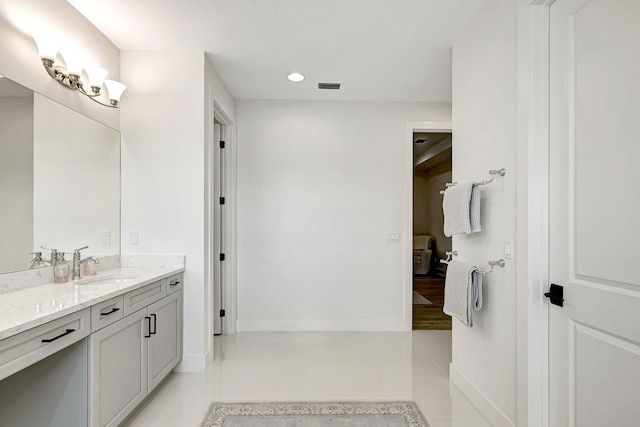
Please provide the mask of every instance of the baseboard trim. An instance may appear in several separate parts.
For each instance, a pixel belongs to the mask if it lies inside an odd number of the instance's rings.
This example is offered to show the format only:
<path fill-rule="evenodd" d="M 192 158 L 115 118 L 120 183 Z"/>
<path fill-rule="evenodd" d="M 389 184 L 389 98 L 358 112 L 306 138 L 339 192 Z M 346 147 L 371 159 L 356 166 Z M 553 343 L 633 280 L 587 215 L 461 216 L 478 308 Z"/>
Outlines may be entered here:
<path fill-rule="evenodd" d="M 494 403 L 463 374 L 451 363 L 449 369 L 449 376 L 450 380 L 456 387 L 460 389 L 463 393 L 488 421 L 495 427 L 515 427 L 515 423 L 506 416 Z"/>
<path fill-rule="evenodd" d="M 374 331 L 405 331 L 404 319 L 238 319 L 236 325 L 237 332 L 294 332 L 315 331 L 332 332 L 361 331 L 365 332 Z"/>
<path fill-rule="evenodd" d="M 208 365 L 207 361 L 209 360 L 209 354 L 208 352 L 204 354 L 185 354 L 182 359 L 180 363 L 174 369 L 175 372 L 204 372 Z"/>

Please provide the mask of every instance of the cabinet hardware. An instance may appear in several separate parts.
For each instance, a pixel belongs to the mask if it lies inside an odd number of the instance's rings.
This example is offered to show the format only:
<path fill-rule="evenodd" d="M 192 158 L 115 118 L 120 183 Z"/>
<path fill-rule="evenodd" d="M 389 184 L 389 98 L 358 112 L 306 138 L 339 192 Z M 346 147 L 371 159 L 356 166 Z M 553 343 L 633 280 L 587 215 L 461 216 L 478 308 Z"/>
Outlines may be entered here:
<path fill-rule="evenodd" d="M 151 317 L 153 317 L 153 331 L 151 331 L 151 320 L 149 323 L 149 334 L 152 335 L 156 334 L 157 326 L 157 321 L 156 314 L 150 314 Z"/>
<path fill-rule="evenodd" d="M 42 342 L 44 343 L 48 343 L 52 342 L 69 334 L 75 331 L 75 329 L 66 329 L 66 332 L 63 333 L 53 338 L 49 339 L 43 339 Z"/>
<path fill-rule="evenodd" d="M 143 317 L 147 320 L 148 320 L 148 327 L 149 335 L 146 335 L 145 333 L 144 337 L 147 338 L 151 337 L 151 318 L 147 316 Z"/>
<path fill-rule="evenodd" d="M 170 282 L 170 286 L 175 286 L 181 283 L 180 281 L 172 281 L 174 282 Z"/>
<path fill-rule="evenodd" d="M 110 315 L 120 310 L 120 308 L 114 307 L 111 311 L 103 313 L 101 312 L 100 314 L 101 316 L 105 316 Z"/>

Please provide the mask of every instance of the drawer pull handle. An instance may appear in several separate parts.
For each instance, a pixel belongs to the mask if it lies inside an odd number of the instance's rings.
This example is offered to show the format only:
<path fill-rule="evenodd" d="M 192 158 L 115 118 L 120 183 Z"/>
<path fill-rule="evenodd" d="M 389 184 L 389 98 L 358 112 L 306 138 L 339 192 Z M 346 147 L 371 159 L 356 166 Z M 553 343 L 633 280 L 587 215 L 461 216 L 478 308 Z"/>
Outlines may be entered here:
<path fill-rule="evenodd" d="M 156 334 L 157 325 L 157 321 L 156 314 L 151 314 L 149 315 L 153 317 L 153 331 L 151 331 L 151 320 L 149 323 L 149 334 L 152 335 Z"/>
<path fill-rule="evenodd" d="M 103 313 L 101 312 L 100 314 L 101 316 L 105 316 L 110 315 L 120 310 L 120 308 L 114 307 L 111 311 Z"/>
<path fill-rule="evenodd" d="M 175 282 L 171 282 L 170 285 L 171 286 L 175 286 L 181 283 L 180 281 L 173 281 Z"/>
<path fill-rule="evenodd" d="M 143 317 L 147 320 L 148 320 L 148 327 L 149 335 L 144 335 L 145 338 L 149 338 L 151 335 L 151 318 L 147 316 Z"/>
<path fill-rule="evenodd" d="M 66 329 L 66 332 L 63 333 L 53 338 L 49 339 L 44 339 L 43 338 L 42 343 L 48 343 L 52 342 L 69 334 L 75 331 L 75 329 Z"/>

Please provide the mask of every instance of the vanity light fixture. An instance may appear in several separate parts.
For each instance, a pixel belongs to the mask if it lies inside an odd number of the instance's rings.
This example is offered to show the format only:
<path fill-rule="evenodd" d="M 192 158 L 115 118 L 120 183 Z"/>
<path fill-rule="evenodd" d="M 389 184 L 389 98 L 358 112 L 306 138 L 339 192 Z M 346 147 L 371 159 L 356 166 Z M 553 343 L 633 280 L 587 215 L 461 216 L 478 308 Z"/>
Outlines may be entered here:
<path fill-rule="evenodd" d="M 288 79 L 293 82 L 299 82 L 303 80 L 304 80 L 305 76 L 303 74 L 296 72 L 294 72 L 288 75 Z"/>
<path fill-rule="evenodd" d="M 51 39 L 44 35 L 34 35 L 33 37 L 37 45 L 42 63 L 49 76 L 65 87 L 72 90 L 76 90 L 97 103 L 107 107 L 117 108 L 122 94 L 127 86 L 115 80 L 104 80 L 109 72 L 101 67 L 93 66 L 84 66 L 81 58 L 72 52 L 66 51 L 60 52 L 65 62 L 66 67 L 55 64 L 55 59 L 58 53 L 58 47 Z M 101 89 L 104 84 L 108 93 L 109 104 L 103 103 L 97 99 L 101 94 Z M 83 68 L 88 77 L 91 93 L 85 89 L 84 83 L 80 80 Z"/>

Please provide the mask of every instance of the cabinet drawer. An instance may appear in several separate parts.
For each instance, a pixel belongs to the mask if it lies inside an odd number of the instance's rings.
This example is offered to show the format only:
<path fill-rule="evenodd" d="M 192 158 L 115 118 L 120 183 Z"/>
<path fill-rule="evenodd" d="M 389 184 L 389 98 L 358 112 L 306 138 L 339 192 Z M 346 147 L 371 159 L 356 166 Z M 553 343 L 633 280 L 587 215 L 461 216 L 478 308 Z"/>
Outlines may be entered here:
<path fill-rule="evenodd" d="M 0 380 L 35 363 L 88 336 L 90 332 L 90 308 L 80 311 L 55 320 L 0 341 Z"/>
<path fill-rule="evenodd" d="M 124 295 L 119 296 L 95 305 L 91 307 L 91 331 L 92 333 L 124 317 Z"/>
<path fill-rule="evenodd" d="M 174 292 L 176 292 L 183 289 L 183 274 L 177 274 L 168 278 L 167 277 L 168 289 L 168 294 L 170 294 Z"/>
<path fill-rule="evenodd" d="M 127 293 L 124 296 L 124 317 L 139 310 L 164 297 L 167 293 L 167 284 L 166 279 L 164 279 Z"/>

